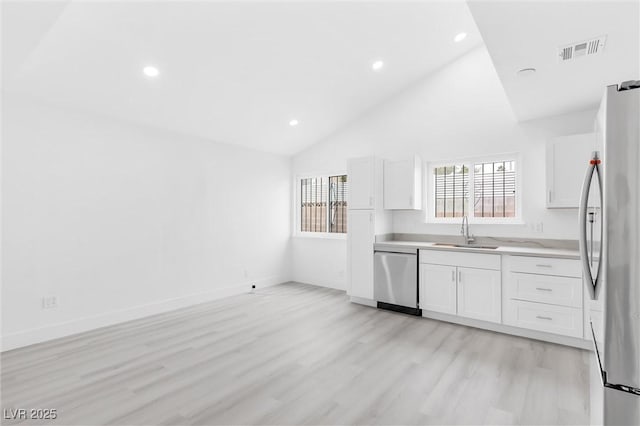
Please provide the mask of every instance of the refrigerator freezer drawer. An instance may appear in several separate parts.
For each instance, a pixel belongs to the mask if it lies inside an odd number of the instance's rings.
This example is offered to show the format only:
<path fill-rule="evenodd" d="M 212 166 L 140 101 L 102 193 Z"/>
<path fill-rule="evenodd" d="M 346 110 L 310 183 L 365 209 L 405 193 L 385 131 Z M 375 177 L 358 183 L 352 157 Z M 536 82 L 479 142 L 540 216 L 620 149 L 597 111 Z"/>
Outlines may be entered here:
<path fill-rule="evenodd" d="M 573 337 L 583 338 L 583 316 L 582 309 L 516 300 L 509 300 L 507 305 L 505 322 L 509 325 Z"/>

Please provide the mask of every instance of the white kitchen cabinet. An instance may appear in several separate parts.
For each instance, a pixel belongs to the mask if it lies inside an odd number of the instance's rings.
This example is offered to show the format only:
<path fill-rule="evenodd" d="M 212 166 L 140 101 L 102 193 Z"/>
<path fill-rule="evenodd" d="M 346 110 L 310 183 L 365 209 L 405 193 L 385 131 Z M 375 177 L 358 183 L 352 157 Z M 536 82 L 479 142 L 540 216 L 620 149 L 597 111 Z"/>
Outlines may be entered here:
<path fill-rule="evenodd" d="M 410 159 L 397 161 L 387 160 L 384 163 L 384 209 L 395 210 L 420 210 L 422 207 L 422 163 L 419 157 L 416 156 Z"/>
<path fill-rule="evenodd" d="M 509 319 L 508 324 L 517 327 L 580 338 L 583 338 L 583 326 L 582 309 L 541 303 L 537 303 L 521 300 L 511 300 L 506 307 L 506 315 Z"/>
<path fill-rule="evenodd" d="M 371 209 L 375 208 L 376 196 L 376 159 L 372 157 L 359 158 L 349 159 L 347 167 L 348 183 L 349 181 L 348 206 L 349 209 Z"/>
<path fill-rule="evenodd" d="M 374 294 L 374 279 L 373 275 L 374 267 L 373 263 L 374 259 L 373 249 L 375 234 L 375 215 L 373 210 L 348 210 L 348 231 L 347 240 L 349 281 L 350 285 L 349 296 L 373 300 Z"/>
<path fill-rule="evenodd" d="M 420 264 L 419 269 L 419 288 L 420 308 L 437 312 L 452 314 L 456 314 L 457 309 L 456 292 L 456 267 L 442 265 L 426 264 Z"/>
<path fill-rule="evenodd" d="M 420 308 L 426 311 L 445 313 L 484 321 L 500 323 L 502 315 L 501 305 L 502 301 L 500 259 L 500 255 L 455 252 L 449 251 L 420 250 L 420 273 L 419 277 L 420 289 Z"/>
<path fill-rule="evenodd" d="M 501 271 L 459 267 L 457 269 L 457 314 L 464 317 L 499 323 L 501 322 Z"/>
<path fill-rule="evenodd" d="M 546 208 L 578 208 L 584 176 L 592 153 L 595 149 L 596 143 L 596 133 L 586 133 L 553 138 L 547 141 L 546 148 Z"/>
<path fill-rule="evenodd" d="M 508 325 L 572 337 L 584 338 L 583 295 L 583 284 L 581 276 L 581 265 L 579 260 L 521 256 L 506 256 L 506 274 L 504 323 Z"/>

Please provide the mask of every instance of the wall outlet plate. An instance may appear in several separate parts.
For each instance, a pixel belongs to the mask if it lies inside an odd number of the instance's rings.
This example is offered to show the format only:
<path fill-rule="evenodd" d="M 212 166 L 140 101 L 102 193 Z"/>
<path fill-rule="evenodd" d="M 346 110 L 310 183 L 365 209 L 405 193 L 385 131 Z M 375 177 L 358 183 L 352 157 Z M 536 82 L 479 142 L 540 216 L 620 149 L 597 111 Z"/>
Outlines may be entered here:
<path fill-rule="evenodd" d="M 57 296 L 46 296 L 42 297 L 42 309 L 50 309 L 57 308 L 59 304 L 59 300 Z"/>

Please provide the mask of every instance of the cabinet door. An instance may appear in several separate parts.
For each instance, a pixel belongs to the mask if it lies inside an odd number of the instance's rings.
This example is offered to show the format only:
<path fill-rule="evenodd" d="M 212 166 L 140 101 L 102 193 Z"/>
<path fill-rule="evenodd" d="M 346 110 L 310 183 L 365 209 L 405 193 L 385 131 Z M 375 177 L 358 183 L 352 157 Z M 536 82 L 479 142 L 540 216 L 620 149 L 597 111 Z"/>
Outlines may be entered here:
<path fill-rule="evenodd" d="M 546 202 L 547 208 L 578 208 L 583 179 L 596 142 L 595 132 L 587 134 L 578 134 L 550 139 L 546 146 L 546 181 L 547 197 Z"/>
<path fill-rule="evenodd" d="M 348 233 L 347 238 L 350 291 L 350 295 L 353 296 L 373 300 L 374 292 L 374 288 L 373 273 L 374 267 L 373 263 L 374 259 L 373 247 L 374 243 L 374 214 L 372 210 L 349 210 L 348 215 Z"/>
<path fill-rule="evenodd" d="M 457 288 L 458 315 L 481 320 L 501 323 L 501 275 L 500 271 L 458 267 L 457 272 L 458 283 Z"/>
<path fill-rule="evenodd" d="M 348 204 L 348 209 L 373 209 L 375 200 L 374 197 L 375 158 L 371 157 L 348 159 L 348 179 L 349 183 Z"/>
<path fill-rule="evenodd" d="M 421 162 L 417 156 L 409 160 L 395 161 L 388 160 L 384 162 L 384 209 L 421 209 Z"/>
<path fill-rule="evenodd" d="M 456 267 L 430 264 L 420 264 L 419 285 L 420 309 L 451 314 L 456 314 Z"/>

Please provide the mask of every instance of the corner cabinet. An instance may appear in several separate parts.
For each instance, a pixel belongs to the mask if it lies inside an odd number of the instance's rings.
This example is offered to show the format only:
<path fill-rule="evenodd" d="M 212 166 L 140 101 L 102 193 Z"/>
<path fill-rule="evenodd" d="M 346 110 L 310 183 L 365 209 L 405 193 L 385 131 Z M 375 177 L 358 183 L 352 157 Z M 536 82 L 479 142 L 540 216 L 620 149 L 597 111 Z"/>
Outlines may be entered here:
<path fill-rule="evenodd" d="M 393 210 L 418 210 L 422 209 L 422 163 L 419 157 L 416 156 L 408 160 L 395 161 L 387 160 L 384 163 L 384 209 Z"/>
<path fill-rule="evenodd" d="M 501 278 L 500 255 L 452 252 L 448 251 L 420 250 L 420 273 L 419 280 L 420 308 L 424 310 L 457 315 L 463 317 L 492 322 L 500 323 L 502 318 L 501 307 Z"/>
<path fill-rule="evenodd" d="M 591 154 L 596 148 L 596 133 L 586 133 L 553 138 L 547 141 L 546 148 L 546 208 L 578 208 L 584 176 Z"/>

